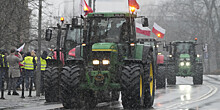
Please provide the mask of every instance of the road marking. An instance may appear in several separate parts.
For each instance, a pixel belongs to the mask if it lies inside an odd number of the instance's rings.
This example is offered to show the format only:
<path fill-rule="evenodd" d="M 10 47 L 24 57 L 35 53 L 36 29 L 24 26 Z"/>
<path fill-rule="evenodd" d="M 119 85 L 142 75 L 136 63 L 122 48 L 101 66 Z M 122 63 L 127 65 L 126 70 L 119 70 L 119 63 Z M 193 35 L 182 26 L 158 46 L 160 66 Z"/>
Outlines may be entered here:
<path fill-rule="evenodd" d="M 210 90 L 208 90 L 210 91 L 200 97 L 194 100 L 189 101 L 181 102 L 171 105 L 165 108 L 168 109 L 173 109 L 186 105 L 193 103 L 195 103 L 206 99 L 214 95 L 218 90 L 218 88 L 212 85 L 204 85 L 208 87 L 209 87 Z M 162 109 L 164 109 L 163 107 Z"/>

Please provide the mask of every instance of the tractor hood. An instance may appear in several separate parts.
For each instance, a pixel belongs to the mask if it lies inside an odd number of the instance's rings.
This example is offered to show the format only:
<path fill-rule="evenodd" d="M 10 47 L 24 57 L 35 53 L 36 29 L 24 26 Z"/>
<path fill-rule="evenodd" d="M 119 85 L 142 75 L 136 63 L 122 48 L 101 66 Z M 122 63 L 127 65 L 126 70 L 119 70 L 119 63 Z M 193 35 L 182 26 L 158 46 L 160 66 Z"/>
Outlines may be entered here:
<path fill-rule="evenodd" d="M 190 57 L 190 55 L 188 54 L 180 54 L 180 59 L 189 59 Z"/>
<path fill-rule="evenodd" d="M 92 50 L 93 51 L 106 51 L 117 52 L 117 45 L 114 43 L 95 43 L 94 45 L 93 43 Z"/>

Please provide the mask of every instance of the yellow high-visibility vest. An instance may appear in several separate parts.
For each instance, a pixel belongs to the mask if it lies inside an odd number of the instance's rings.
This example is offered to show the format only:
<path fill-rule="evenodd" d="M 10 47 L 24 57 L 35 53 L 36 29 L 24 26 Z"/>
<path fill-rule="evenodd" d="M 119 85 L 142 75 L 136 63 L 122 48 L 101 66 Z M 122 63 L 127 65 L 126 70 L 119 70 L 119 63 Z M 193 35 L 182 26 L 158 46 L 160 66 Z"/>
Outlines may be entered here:
<path fill-rule="evenodd" d="M 47 66 L 46 60 L 41 58 L 40 61 L 41 59 L 41 71 L 45 71 L 46 69 L 46 64 Z"/>
<path fill-rule="evenodd" d="M 45 71 L 46 70 L 46 66 L 47 64 L 45 59 L 40 58 L 41 66 L 41 71 Z M 36 61 L 37 64 L 37 58 L 35 59 Z"/>
<path fill-rule="evenodd" d="M 8 67 L 9 66 L 7 61 L 6 65 L 5 62 L 5 55 L 1 54 L 0 54 L 2 57 L 2 66 L 0 63 L 0 67 Z"/>
<path fill-rule="evenodd" d="M 27 56 L 26 58 L 25 56 L 24 63 L 24 68 L 28 70 L 34 70 L 34 68 L 33 57 L 31 56 Z"/>
<path fill-rule="evenodd" d="M 52 59 L 52 57 L 47 56 L 46 60 L 47 59 Z"/>

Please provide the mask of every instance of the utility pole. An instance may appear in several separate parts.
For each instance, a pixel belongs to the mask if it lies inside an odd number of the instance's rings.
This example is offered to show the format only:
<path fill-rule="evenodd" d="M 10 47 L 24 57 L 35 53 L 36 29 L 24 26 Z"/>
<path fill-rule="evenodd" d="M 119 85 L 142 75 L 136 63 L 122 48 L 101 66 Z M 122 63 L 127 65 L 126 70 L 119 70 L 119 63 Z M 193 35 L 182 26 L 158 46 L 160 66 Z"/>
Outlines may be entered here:
<path fill-rule="evenodd" d="M 93 6 L 92 5 L 92 0 L 89 0 L 88 3 L 89 3 L 89 7 Z"/>
<path fill-rule="evenodd" d="M 40 94 L 41 89 L 40 91 L 41 87 L 41 64 L 40 60 L 41 48 L 41 29 L 42 15 L 42 0 L 39 0 L 39 12 L 38 27 L 38 44 L 37 59 L 37 64 L 36 79 L 36 97 L 37 95 L 39 98 Z"/>
<path fill-rule="evenodd" d="M 75 16 L 75 0 L 73 0 L 73 16 Z"/>
<path fill-rule="evenodd" d="M 95 4 L 96 0 L 93 0 L 93 10 L 95 13 Z"/>

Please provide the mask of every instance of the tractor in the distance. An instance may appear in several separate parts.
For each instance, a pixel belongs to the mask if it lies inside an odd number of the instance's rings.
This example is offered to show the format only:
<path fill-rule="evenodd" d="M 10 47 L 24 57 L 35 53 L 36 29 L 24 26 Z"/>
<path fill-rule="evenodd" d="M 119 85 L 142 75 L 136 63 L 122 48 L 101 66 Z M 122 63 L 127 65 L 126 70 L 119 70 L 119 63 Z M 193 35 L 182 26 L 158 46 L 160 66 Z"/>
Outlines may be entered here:
<path fill-rule="evenodd" d="M 197 39 L 194 40 L 196 41 L 175 41 L 169 44 L 169 53 L 167 63 L 167 84 L 171 85 L 175 85 L 176 83 L 176 76 L 187 77 L 193 77 L 193 84 L 198 85 L 203 83 L 203 64 L 199 57 L 201 56 L 199 55 L 197 55 L 196 51 Z"/>
<path fill-rule="evenodd" d="M 159 88 L 165 88 L 165 77 L 166 71 L 165 73 L 166 68 L 165 70 L 166 66 L 164 60 L 164 56 L 160 53 L 158 53 L 158 49 L 161 41 L 159 41 L 152 37 L 146 36 L 143 37 L 143 35 L 141 35 L 138 33 L 137 32 L 138 37 L 137 35 L 137 41 L 141 44 L 143 44 L 148 45 L 153 47 L 153 52 L 155 68 L 157 74 L 155 74 L 156 76 L 156 86 L 157 90 Z"/>

